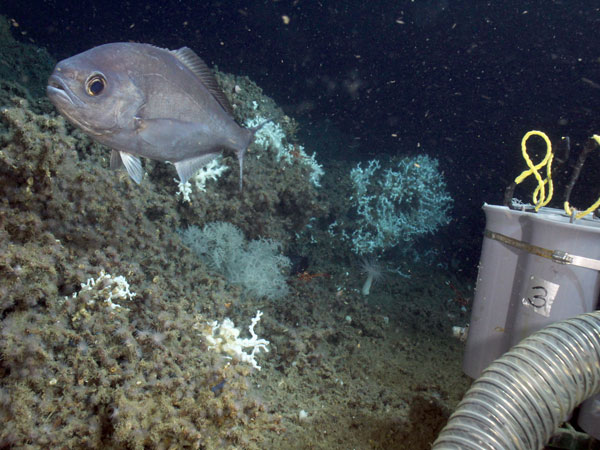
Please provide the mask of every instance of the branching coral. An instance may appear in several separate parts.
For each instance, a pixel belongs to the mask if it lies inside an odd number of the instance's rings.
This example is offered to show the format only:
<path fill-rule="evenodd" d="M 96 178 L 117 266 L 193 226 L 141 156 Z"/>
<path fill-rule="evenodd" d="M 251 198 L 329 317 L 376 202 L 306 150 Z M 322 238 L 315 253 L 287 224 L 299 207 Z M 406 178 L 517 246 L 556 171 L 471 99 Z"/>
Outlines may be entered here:
<path fill-rule="evenodd" d="M 378 160 L 371 160 L 365 169 L 359 164 L 350 172 L 354 187 L 353 199 L 358 216 L 351 234 L 353 251 L 360 255 L 383 251 L 402 242 L 409 242 L 421 235 L 433 232 L 450 221 L 449 212 L 453 201 L 446 190 L 446 185 L 436 160 L 423 155 L 415 157 L 406 157 L 384 170 Z"/>

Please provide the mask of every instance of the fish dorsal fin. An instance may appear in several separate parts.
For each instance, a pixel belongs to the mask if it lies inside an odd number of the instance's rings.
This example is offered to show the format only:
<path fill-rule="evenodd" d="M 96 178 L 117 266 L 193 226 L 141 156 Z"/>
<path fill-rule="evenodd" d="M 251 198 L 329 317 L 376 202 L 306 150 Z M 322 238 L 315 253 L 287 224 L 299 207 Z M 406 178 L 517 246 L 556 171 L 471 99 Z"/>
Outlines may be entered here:
<path fill-rule="evenodd" d="M 181 183 L 186 183 L 199 169 L 203 167 L 210 162 L 220 154 L 218 153 L 211 153 L 196 157 L 176 162 L 174 164 L 178 173 Z"/>
<path fill-rule="evenodd" d="M 177 59 L 181 62 L 197 76 L 213 96 L 224 109 L 224 110 L 233 115 L 232 107 L 222 91 L 219 87 L 216 79 L 212 71 L 203 60 L 188 47 L 183 47 L 177 50 L 171 51 Z"/>

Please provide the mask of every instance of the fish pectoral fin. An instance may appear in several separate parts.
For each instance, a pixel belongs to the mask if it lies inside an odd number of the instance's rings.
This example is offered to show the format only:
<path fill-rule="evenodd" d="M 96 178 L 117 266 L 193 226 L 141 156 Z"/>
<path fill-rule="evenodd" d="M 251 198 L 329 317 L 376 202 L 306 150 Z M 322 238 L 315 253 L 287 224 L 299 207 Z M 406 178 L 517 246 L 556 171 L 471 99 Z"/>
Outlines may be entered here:
<path fill-rule="evenodd" d="M 123 165 L 120 154 L 117 150 L 112 150 L 110 160 L 110 168 L 111 170 L 115 170 L 120 169 Z"/>
<path fill-rule="evenodd" d="M 118 156 L 120 157 L 121 162 L 125 167 L 130 177 L 138 184 L 140 184 L 143 176 L 143 171 L 140 159 L 132 154 L 121 151 Z M 111 169 L 113 165 L 113 155 L 111 155 Z"/>
<path fill-rule="evenodd" d="M 220 154 L 218 153 L 210 153 L 204 155 L 179 161 L 174 164 L 181 182 L 182 183 L 186 183 L 199 169 L 203 167 L 210 162 Z"/>

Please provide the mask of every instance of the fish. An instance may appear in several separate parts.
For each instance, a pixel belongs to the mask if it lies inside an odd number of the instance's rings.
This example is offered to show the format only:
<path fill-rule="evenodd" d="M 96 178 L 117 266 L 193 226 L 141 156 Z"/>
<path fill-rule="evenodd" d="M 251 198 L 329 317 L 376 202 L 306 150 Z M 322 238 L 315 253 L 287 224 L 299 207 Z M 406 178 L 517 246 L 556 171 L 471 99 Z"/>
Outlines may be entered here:
<path fill-rule="evenodd" d="M 174 164 L 181 183 L 185 183 L 201 168 L 228 149 L 236 153 L 239 163 L 239 185 L 241 190 L 245 152 L 264 123 L 254 128 L 241 127 L 234 119 L 231 105 L 219 87 L 212 71 L 202 59 L 187 46 L 174 51 L 142 43 L 119 42 L 101 45 L 58 62 L 48 80 L 46 91 L 51 102 L 66 119 L 96 141 L 111 148 L 110 168 L 115 169 L 124 166 L 131 179 L 140 185 L 143 173 L 140 157 Z"/>

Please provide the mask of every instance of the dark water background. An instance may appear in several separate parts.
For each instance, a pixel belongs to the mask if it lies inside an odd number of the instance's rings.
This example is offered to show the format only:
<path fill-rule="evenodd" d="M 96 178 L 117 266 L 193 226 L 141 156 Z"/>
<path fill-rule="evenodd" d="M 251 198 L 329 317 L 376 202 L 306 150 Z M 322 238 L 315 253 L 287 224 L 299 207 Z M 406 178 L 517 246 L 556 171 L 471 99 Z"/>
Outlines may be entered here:
<path fill-rule="evenodd" d="M 483 220 L 481 203 L 501 203 L 504 188 L 523 168 L 519 146 L 522 135 L 530 129 L 545 130 L 556 143 L 563 136 L 570 136 L 572 147 L 571 163 L 587 137 L 600 131 L 600 7 L 598 1 L 525 1 L 508 0 L 489 2 L 455 0 L 375 1 L 183 1 L 167 0 L 151 2 L 15 1 L 0 1 L 0 13 L 16 21 L 15 36 L 46 48 L 59 60 L 103 43 L 132 40 L 170 48 L 188 46 L 223 71 L 247 75 L 302 124 L 301 136 L 320 160 L 359 159 L 424 152 L 439 159 L 455 203 L 455 222 L 436 239 L 443 239 L 447 251 L 469 260 L 472 268 L 478 256 Z M 598 194 L 598 155 L 590 157 L 581 185 L 572 197 L 575 204 L 587 207 Z M 527 201 L 531 189 L 523 189 L 519 196 Z"/>

